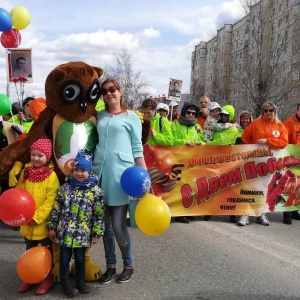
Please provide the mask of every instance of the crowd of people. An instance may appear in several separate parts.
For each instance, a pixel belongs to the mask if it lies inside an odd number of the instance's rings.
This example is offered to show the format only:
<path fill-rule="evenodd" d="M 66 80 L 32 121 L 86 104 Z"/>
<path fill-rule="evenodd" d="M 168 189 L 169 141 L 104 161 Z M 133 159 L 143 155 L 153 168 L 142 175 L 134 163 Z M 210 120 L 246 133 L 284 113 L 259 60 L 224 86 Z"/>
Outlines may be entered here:
<path fill-rule="evenodd" d="M 106 269 L 99 282 L 107 285 L 117 273 L 117 265 L 115 240 L 121 252 L 123 263 L 123 270 L 119 275 L 117 281 L 121 283 L 129 282 L 134 272 L 134 262 L 131 239 L 127 226 L 127 214 L 130 197 L 122 191 L 120 180 L 122 173 L 129 167 L 135 165 L 147 169 L 143 154 L 142 135 L 142 124 L 138 115 L 126 106 L 120 86 L 114 79 L 106 79 L 101 86 L 101 93 L 105 108 L 97 113 L 96 125 L 98 134 L 98 142 L 94 154 L 85 149 L 80 149 L 75 157 L 72 172 L 66 179 L 66 183 L 61 186 L 51 163 L 53 145 L 50 139 L 39 139 L 30 146 L 31 161 L 24 166 L 20 178 L 12 184 L 30 191 L 36 201 L 36 211 L 31 221 L 21 227 L 20 232 L 23 236 L 27 250 L 39 244 L 48 247 L 51 253 L 53 240 L 60 245 L 60 276 L 63 293 L 68 297 L 73 297 L 79 292 L 83 294 L 89 293 L 90 289 L 85 282 L 85 252 L 103 236 L 106 265 Z M 152 98 L 144 100 L 140 109 L 151 122 L 151 130 L 148 144 L 168 146 L 175 145 L 186 145 L 190 147 L 209 145 L 262 144 L 274 149 L 283 149 L 288 143 L 300 145 L 300 103 L 297 107 L 296 113 L 283 123 L 279 121 L 275 104 L 268 101 L 262 105 L 260 116 L 254 120 L 251 111 L 242 111 L 236 119 L 234 106 L 230 105 L 221 106 L 216 102 L 212 102 L 206 95 L 199 99 L 198 105 L 185 102 L 179 114 L 177 101 L 157 104 Z M 20 122 L 34 122 L 38 115 L 34 117 L 30 105 L 35 99 L 28 99 L 24 106 L 24 110 L 17 115 Z M 46 294 L 51 288 L 53 284 L 50 270 L 37 289 L 35 294 Z M 72 285 L 69 276 L 69 264 L 73 254 L 76 265 L 76 286 Z M 295 211 L 283 213 L 284 224 L 291 224 L 293 219 L 300 220 L 299 212 Z M 230 216 L 230 220 L 241 226 L 249 225 L 249 215 L 243 215 L 237 221 L 236 216 Z M 266 214 L 256 217 L 256 222 L 266 226 L 270 224 Z M 24 293 L 31 288 L 32 284 L 23 282 L 18 291 Z M 195 218 L 182 216 L 175 219 L 184 224 Z M 211 216 L 205 215 L 205 221 L 211 220 Z"/>
<path fill-rule="evenodd" d="M 207 96 L 202 96 L 199 100 L 197 105 L 185 102 L 179 114 L 178 109 L 178 103 L 174 101 L 169 102 L 169 107 L 165 104 L 161 103 L 157 104 L 153 99 L 145 99 L 140 109 L 147 116 L 151 119 L 152 132 L 148 144 L 169 146 L 174 145 L 187 145 L 191 146 L 204 145 L 224 145 L 255 144 L 266 145 L 270 148 L 275 150 L 284 148 L 289 144 L 295 144 L 300 145 L 300 103 L 296 109 L 296 113 L 284 122 L 279 121 L 276 105 L 269 101 L 265 102 L 261 108 L 261 113 L 258 118 L 253 119 L 253 114 L 248 111 L 242 111 L 237 118 L 235 112 L 235 108 L 231 105 L 220 106 L 219 102 L 211 102 Z M 283 222 L 286 224 L 292 224 L 292 219 L 300 220 L 300 214 L 296 211 L 283 213 Z M 237 223 L 241 227 L 249 224 L 249 215 L 244 215 L 237 219 L 237 216 L 230 216 L 230 220 Z M 270 223 L 265 213 L 256 218 L 256 222 L 267 227 Z M 189 223 L 192 218 L 188 217 L 177 217 L 176 220 L 183 223 Z M 210 214 L 203 217 L 207 221 L 211 220 Z M 163 123 L 163 127 L 159 125 Z"/>

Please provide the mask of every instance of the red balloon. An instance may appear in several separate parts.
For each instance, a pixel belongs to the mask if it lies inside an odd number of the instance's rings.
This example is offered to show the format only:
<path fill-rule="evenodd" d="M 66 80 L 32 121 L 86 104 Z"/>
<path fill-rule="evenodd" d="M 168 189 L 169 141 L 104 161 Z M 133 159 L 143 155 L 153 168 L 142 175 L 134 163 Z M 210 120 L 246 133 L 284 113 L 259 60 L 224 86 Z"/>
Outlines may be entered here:
<path fill-rule="evenodd" d="M 1 35 L 1 43 L 4 48 L 18 48 L 18 47 L 21 43 L 21 35 L 19 31 L 17 29 L 13 28 L 11 30 L 3 32 Z"/>
<path fill-rule="evenodd" d="M 40 282 L 47 276 L 50 271 L 52 264 L 52 258 L 50 252 L 46 247 L 42 246 L 36 246 L 26 251 L 19 259 L 17 265 L 17 273 L 21 280 L 25 282 L 30 284 L 34 284 Z"/>
<path fill-rule="evenodd" d="M 8 225 L 17 227 L 25 224 L 32 220 L 36 208 L 34 199 L 30 193 L 24 189 L 18 188 L 12 188 L 7 190 L 1 194 L 0 199 L 0 219 Z"/>

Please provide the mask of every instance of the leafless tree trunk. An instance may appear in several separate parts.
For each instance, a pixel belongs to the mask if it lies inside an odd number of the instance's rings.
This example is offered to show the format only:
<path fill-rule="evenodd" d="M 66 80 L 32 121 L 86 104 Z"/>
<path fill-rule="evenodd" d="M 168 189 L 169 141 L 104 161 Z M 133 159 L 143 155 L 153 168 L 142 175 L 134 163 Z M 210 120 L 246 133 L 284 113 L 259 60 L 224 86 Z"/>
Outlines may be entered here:
<path fill-rule="evenodd" d="M 199 99 L 204 95 L 205 95 L 205 88 L 203 84 L 202 84 L 198 82 L 200 81 L 193 77 L 192 79 L 191 86 L 191 92 L 190 90 L 191 96 L 191 102 L 195 104 L 198 104 Z"/>

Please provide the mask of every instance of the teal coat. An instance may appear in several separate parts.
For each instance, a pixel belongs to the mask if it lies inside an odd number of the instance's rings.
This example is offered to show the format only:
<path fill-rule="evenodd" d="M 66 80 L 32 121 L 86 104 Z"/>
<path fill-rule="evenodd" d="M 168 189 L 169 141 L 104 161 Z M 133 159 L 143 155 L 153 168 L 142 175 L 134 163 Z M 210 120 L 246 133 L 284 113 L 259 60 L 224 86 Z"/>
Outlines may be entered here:
<path fill-rule="evenodd" d="M 135 158 L 143 157 L 143 148 L 141 140 L 142 128 L 140 119 L 135 112 L 128 110 L 122 114 L 114 115 L 109 114 L 105 109 L 97 114 L 97 121 L 96 123 L 99 141 L 96 147 L 92 170 L 100 179 L 100 185 L 104 193 L 104 201 L 106 205 L 113 206 L 119 206 L 128 204 L 130 199 L 128 195 L 123 192 L 120 182 L 121 176 L 124 171 L 135 164 Z"/>

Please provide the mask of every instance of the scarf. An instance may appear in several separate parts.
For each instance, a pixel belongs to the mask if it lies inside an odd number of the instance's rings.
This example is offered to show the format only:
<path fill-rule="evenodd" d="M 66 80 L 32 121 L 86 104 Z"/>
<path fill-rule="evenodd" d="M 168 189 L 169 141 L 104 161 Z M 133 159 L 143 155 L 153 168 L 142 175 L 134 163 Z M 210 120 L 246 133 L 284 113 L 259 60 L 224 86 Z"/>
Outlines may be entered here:
<path fill-rule="evenodd" d="M 32 167 L 34 166 L 28 166 L 30 167 L 26 167 L 24 170 L 23 182 L 25 182 L 25 180 L 29 180 L 31 182 L 39 182 L 43 181 L 49 177 L 53 171 L 53 166 L 46 166 L 48 167 L 43 166 L 38 168 Z"/>
<path fill-rule="evenodd" d="M 194 117 L 194 119 L 189 119 L 182 116 L 180 116 L 178 120 L 179 123 L 185 125 L 189 127 L 195 125 L 197 121 Z"/>
<path fill-rule="evenodd" d="M 98 179 L 97 178 L 94 174 L 90 174 L 90 175 L 86 180 L 81 182 L 76 180 L 73 176 L 69 176 L 68 181 L 71 187 L 79 189 L 89 189 L 93 187 L 97 184 Z"/>

